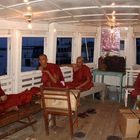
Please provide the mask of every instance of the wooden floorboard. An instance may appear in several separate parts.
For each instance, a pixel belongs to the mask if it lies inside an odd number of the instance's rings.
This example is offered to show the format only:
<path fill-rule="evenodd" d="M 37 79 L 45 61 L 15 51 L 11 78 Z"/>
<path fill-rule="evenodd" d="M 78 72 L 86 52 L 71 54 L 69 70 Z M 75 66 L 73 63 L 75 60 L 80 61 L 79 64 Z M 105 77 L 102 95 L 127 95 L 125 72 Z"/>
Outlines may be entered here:
<path fill-rule="evenodd" d="M 50 135 L 46 136 L 45 132 L 44 123 L 41 112 L 36 115 L 35 117 L 36 117 L 38 121 L 36 125 L 37 131 L 33 132 L 31 128 L 27 128 L 19 132 L 4 139 L 3 140 L 107 140 L 108 135 L 109 136 L 117 136 L 122 137 L 119 128 L 117 124 L 118 115 L 118 111 L 121 105 L 117 102 L 106 100 L 103 104 L 102 102 L 98 100 L 94 100 L 94 101 L 89 97 L 90 98 L 81 99 L 81 104 L 78 112 L 82 112 L 88 109 L 88 108 L 92 108 L 96 109 L 96 114 L 88 114 L 88 117 L 83 118 L 79 118 L 79 126 L 78 128 L 74 127 L 74 132 L 82 132 L 86 135 L 82 138 L 74 137 L 71 139 L 69 133 L 69 127 L 68 118 L 66 117 L 57 117 L 57 126 L 55 127 L 51 127 L 50 130 Z M 135 138 L 133 139 L 124 139 L 124 138 L 121 140 L 139 140 Z"/>

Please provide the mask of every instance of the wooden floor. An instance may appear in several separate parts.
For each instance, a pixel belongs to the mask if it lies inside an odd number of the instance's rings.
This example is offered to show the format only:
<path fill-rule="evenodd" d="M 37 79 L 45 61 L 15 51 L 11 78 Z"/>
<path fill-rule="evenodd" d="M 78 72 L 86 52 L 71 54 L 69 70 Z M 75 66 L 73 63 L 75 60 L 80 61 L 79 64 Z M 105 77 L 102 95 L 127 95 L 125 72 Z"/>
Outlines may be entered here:
<path fill-rule="evenodd" d="M 109 136 L 117 136 L 122 137 L 119 128 L 117 124 L 118 115 L 118 111 L 121 106 L 118 102 L 106 100 L 103 104 L 100 100 L 91 100 L 93 99 L 89 97 L 81 100 L 81 104 L 78 112 L 82 112 L 88 109 L 88 108 L 92 108 L 96 109 L 97 114 L 88 114 L 88 116 L 84 118 L 79 118 L 79 127 L 75 128 L 74 132 L 81 132 L 85 134 L 85 136 L 80 138 L 76 137 L 73 137 L 72 140 L 107 140 L 108 135 Z M 37 131 L 35 132 L 32 131 L 31 127 L 26 128 L 23 130 L 16 133 L 15 134 L 5 138 L 5 139 L 2 140 L 71 140 L 69 133 L 69 128 L 68 119 L 65 117 L 61 117 L 57 118 L 57 126 L 55 127 L 51 127 L 50 130 L 50 135 L 48 136 L 45 135 L 44 122 L 42 117 L 42 113 L 41 112 L 35 115 L 38 121 L 36 125 Z M 132 139 L 124 139 L 127 140 L 137 140 L 136 138 Z"/>

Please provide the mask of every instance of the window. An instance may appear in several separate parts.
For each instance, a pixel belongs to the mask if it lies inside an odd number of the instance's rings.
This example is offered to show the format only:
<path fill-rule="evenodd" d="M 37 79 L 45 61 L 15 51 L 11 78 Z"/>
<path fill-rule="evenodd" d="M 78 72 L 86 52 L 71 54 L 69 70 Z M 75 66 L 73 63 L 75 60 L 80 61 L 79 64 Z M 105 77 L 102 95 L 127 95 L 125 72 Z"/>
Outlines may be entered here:
<path fill-rule="evenodd" d="M 120 40 L 120 50 L 124 50 L 125 41 L 124 40 Z"/>
<path fill-rule="evenodd" d="M 44 50 L 44 37 L 23 37 L 22 40 L 22 65 L 21 70 L 22 72 L 34 70 L 38 69 L 39 64 L 38 59 L 39 55 L 42 54 L 43 54 Z"/>
<path fill-rule="evenodd" d="M 136 64 L 140 64 L 140 38 L 136 38 Z"/>
<path fill-rule="evenodd" d="M 94 55 L 93 57 L 94 53 L 94 38 L 93 38 L 86 37 L 82 38 L 82 42 L 81 46 L 82 44 L 81 49 L 81 54 L 84 59 L 85 64 L 86 63 L 93 62 Z"/>
<path fill-rule="evenodd" d="M 8 38 L 6 37 L 0 37 L 0 77 L 2 75 L 6 75 L 7 73 L 7 61 L 8 47 Z"/>
<path fill-rule="evenodd" d="M 72 38 L 70 38 L 64 37 L 66 38 L 62 37 L 64 38 L 58 37 L 57 39 L 57 43 L 56 58 L 56 64 L 71 64 L 71 57 L 72 43 Z"/>

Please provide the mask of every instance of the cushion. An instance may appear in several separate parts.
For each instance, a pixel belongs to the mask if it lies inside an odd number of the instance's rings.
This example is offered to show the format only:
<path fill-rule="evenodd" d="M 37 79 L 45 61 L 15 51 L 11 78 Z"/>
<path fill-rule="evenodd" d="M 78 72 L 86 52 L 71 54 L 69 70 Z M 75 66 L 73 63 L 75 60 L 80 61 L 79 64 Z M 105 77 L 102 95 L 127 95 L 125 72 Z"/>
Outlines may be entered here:
<path fill-rule="evenodd" d="M 68 108 L 68 104 L 66 100 L 61 101 L 63 100 L 61 100 L 53 99 L 54 100 L 50 99 L 45 99 L 45 106 L 47 107 L 51 107 L 49 108 L 53 107 L 54 108 L 67 110 Z M 79 94 L 79 90 L 71 90 L 70 93 L 70 97 L 71 107 L 72 111 L 76 111 L 77 107 L 76 109 L 77 101 L 79 99 L 76 99 L 80 96 L 78 96 Z M 47 96 L 48 95 L 44 96 L 47 97 L 51 98 L 52 97 L 53 98 L 55 96 L 55 98 L 63 98 L 56 95 L 51 95 Z M 62 91 L 58 91 L 56 92 L 60 92 Z M 51 92 L 54 93 L 54 91 Z"/>

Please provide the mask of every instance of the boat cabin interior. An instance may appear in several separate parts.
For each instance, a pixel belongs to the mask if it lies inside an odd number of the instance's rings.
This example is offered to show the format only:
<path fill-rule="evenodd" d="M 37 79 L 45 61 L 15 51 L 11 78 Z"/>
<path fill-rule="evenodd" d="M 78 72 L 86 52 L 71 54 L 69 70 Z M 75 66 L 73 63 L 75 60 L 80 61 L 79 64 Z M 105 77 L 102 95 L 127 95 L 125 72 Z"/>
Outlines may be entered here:
<path fill-rule="evenodd" d="M 135 139 L 139 139 L 140 129 L 139 121 L 140 117 L 139 106 L 140 108 L 140 75 L 139 77 L 140 69 L 140 0 L 53 0 L 0 0 L 0 85 L 5 94 L 11 97 L 14 94 L 23 93 L 28 90 L 30 94 L 34 89 L 39 88 L 42 84 L 42 73 L 39 69 L 39 61 L 38 59 L 41 54 L 47 54 L 48 62 L 59 65 L 65 82 L 71 82 L 73 79 L 73 69 L 67 66 L 71 64 L 76 63 L 77 57 L 82 56 L 84 64 L 89 67 L 94 85 L 92 89 L 83 92 L 77 91 L 78 95 L 75 100 L 72 90 L 65 92 L 71 94 L 66 101 L 70 99 L 70 104 L 77 105 L 78 108 L 77 115 L 79 122 L 79 126 L 75 128 L 73 134 L 69 132 L 69 121 L 67 117 L 56 117 L 56 121 L 59 126 L 52 127 L 50 123 L 43 122 L 43 118 L 48 116 L 42 113 L 46 103 L 45 99 L 47 95 L 40 98 L 44 92 L 43 87 L 39 93 L 39 98 L 31 100 L 31 105 L 36 104 L 40 104 L 40 109 L 32 106 L 26 115 L 27 107 L 17 114 L 8 114 L 13 111 L 2 112 L 0 116 L 0 138 L 15 139 L 30 140 L 61 140 L 70 139 L 77 140 L 81 139 L 86 140 L 108 140 Z M 13 127 L 13 122 L 21 122 L 21 120 L 26 118 L 30 121 L 25 127 L 29 125 L 33 127 L 30 115 L 34 115 L 37 121 L 35 133 L 30 127 L 24 129 L 14 134 L 10 132 L 1 135 L 1 133 L 7 129 L 7 126 Z M 73 115 L 74 111 L 70 107 L 71 111 L 65 116 Z M 2 106 L 2 100 L 4 100 L 0 92 L 0 106 Z M 45 129 L 50 129 L 49 135 L 45 134 Z M 61 114 L 56 111 L 48 113 L 53 114 Z M 19 110 L 14 108 L 15 113 Z M 52 95 L 59 96 L 54 94 L 52 89 Z M 14 121 L 8 121 L 10 119 Z M 72 125 L 70 129 L 74 127 Z"/>

